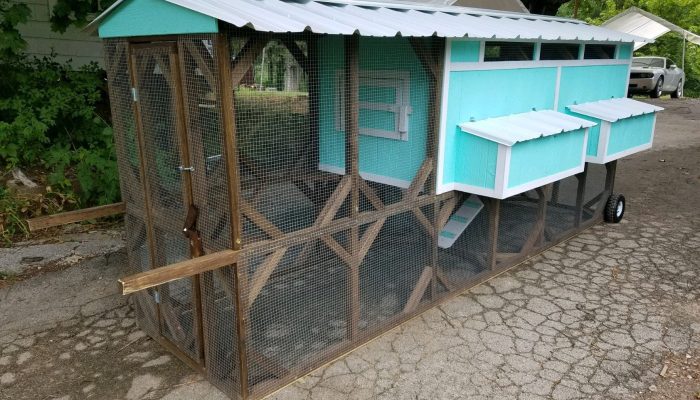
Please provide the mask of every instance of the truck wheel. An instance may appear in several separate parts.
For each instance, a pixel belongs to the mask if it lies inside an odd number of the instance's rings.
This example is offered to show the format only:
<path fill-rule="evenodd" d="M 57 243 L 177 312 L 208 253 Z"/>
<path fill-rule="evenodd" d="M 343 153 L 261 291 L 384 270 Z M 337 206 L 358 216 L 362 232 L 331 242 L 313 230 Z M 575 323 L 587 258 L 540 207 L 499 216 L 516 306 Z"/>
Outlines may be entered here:
<path fill-rule="evenodd" d="M 671 93 L 671 98 L 678 99 L 683 97 L 683 82 L 681 81 L 679 81 L 678 85 L 675 91 Z"/>
<path fill-rule="evenodd" d="M 622 219 L 625 212 L 626 204 L 625 197 L 620 194 L 613 194 L 609 196 L 609 197 L 604 210 L 604 220 L 609 223 L 619 223 Z"/>

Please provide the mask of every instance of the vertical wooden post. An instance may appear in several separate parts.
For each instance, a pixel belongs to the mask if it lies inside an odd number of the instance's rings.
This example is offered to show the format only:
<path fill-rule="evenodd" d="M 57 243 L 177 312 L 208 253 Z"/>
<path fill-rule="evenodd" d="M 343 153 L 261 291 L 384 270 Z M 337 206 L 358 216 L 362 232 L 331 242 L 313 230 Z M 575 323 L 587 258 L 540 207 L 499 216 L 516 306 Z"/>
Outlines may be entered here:
<path fill-rule="evenodd" d="M 359 193 L 360 189 L 359 162 L 359 106 L 358 102 L 359 94 L 359 35 L 345 36 L 344 46 L 345 50 L 345 162 L 346 174 L 350 176 L 352 181 L 350 198 L 351 202 L 350 215 L 351 219 L 356 220 L 359 210 Z M 350 298 L 349 311 L 348 335 L 350 340 L 356 338 L 358 333 L 359 311 L 359 269 L 360 265 L 359 252 L 359 226 L 355 224 L 351 227 L 350 238 L 350 254 L 352 263 L 349 267 Z"/>
<path fill-rule="evenodd" d="M 575 219 L 575 228 L 579 228 L 582 222 L 584 199 L 585 201 L 585 191 L 587 178 L 588 168 L 588 163 L 585 163 L 584 171 L 576 175 L 578 183 L 575 210 L 576 214 Z"/>
<path fill-rule="evenodd" d="M 485 198 L 481 197 L 481 200 L 488 205 L 489 219 L 489 248 L 487 256 L 487 263 L 491 271 L 496 270 L 498 247 L 498 235 L 500 215 L 500 204 L 501 200 L 492 198 Z"/>
<path fill-rule="evenodd" d="M 607 190 L 607 194 L 610 195 L 613 193 L 614 188 L 614 184 L 616 172 L 617 160 L 615 160 L 605 164 L 606 169 L 606 173 L 605 188 Z M 607 201 L 607 198 L 601 200 L 604 202 Z"/>
<path fill-rule="evenodd" d="M 226 167 L 229 201 L 231 241 L 233 249 L 240 249 L 242 244 L 241 221 L 239 202 L 240 196 L 240 186 L 236 137 L 235 110 L 231 72 L 231 58 L 227 36 L 224 32 L 216 35 L 214 42 L 216 60 L 219 74 L 219 93 L 222 111 L 224 154 Z M 248 378 L 248 361 L 246 344 L 248 305 L 243 287 L 248 283 L 247 272 L 238 261 L 235 266 L 234 278 L 235 282 L 234 288 L 236 316 L 236 327 L 241 398 L 245 399 L 249 397 Z"/>

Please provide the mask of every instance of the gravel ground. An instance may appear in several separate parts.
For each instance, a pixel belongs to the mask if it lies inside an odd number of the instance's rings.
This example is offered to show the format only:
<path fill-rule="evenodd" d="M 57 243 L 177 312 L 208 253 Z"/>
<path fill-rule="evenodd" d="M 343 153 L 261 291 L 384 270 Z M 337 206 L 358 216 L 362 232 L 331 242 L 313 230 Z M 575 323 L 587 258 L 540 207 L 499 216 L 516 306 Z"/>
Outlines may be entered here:
<path fill-rule="evenodd" d="M 656 101 L 667 109 L 658 119 L 655 149 L 620 161 L 616 189 L 628 198 L 626 219 L 618 225 L 600 224 L 574 238 L 412 320 L 272 395 L 278 399 L 406 398 L 429 399 L 694 399 L 700 387 L 700 286 L 697 272 L 700 262 L 700 100 Z M 0 399 L 192 399 L 221 399 L 223 395 L 146 336 L 136 326 L 130 305 L 118 294 L 115 281 L 125 260 L 117 235 L 105 232 L 108 251 L 98 252 L 91 241 L 96 234 L 49 242 L 25 243 L 9 252 L 16 263 L 1 255 L 7 270 L 22 270 L 17 264 L 30 259 L 33 270 L 46 265 L 35 257 L 44 257 L 52 263 L 73 262 L 70 266 L 32 274 L 30 278 L 0 288 Z"/>

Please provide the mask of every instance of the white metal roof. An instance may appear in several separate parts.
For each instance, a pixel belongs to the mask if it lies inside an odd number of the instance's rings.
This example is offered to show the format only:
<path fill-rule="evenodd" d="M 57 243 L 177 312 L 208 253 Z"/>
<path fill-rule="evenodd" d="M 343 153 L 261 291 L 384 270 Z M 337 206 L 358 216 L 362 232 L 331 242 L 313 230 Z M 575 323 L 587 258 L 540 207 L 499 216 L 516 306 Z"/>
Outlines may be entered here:
<path fill-rule="evenodd" d="M 512 146 L 516 143 L 584 128 L 589 128 L 597 124 L 593 122 L 551 110 L 544 110 L 540 111 L 534 111 L 506 116 L 486 119 L 474 122 L 466 122 L 459 124 L 462 131 L 508 146 Z"/>
<path fill-rule="evenodd" d="M 610 122 L 615 122 L 621 119 L 629 118 L 635 116 L 661 111 L 664 108 L 627 98 L 616 98 L 568 106 L 567 108 L 572 111 L 577 113 Z"/>
<path fill-rule="evenodd" d="M 398 35 L 424 37 L 436 35 L 442 37 L 465 37 L 485 39 L 527 39 L 626 42 L 643 41 L 647 39 L 591 25 L 571 19 L 443 5 L 363 1 L 319 0 L 164 0 L 169 2 L 218 19 L 239 27 L 249 27 L 258 31 L 283 33 L 308 31 L 325 34 L 340 34 L 347 35 L 355 33 L 365 36 L 393 37 Z M 122 0 L 118 0 L 115 4 L 95 19 L 88 27 L 93 29 L 106 14 L 114 11 Z"/>
<path fill-rule="evenodd" d="M 646 38 L 652 41 L 661 36 L 671 31 L 676 32 L 689 41 L 700 46 L 700 36 L 682 28 L 660 17 L 635 7 L 632 7 L 603 23 L 603 26 L 612 29 L 622 32 Z M 635 46 L 635 51 L 648 43 L 645 41 L 635 41 Z"/>

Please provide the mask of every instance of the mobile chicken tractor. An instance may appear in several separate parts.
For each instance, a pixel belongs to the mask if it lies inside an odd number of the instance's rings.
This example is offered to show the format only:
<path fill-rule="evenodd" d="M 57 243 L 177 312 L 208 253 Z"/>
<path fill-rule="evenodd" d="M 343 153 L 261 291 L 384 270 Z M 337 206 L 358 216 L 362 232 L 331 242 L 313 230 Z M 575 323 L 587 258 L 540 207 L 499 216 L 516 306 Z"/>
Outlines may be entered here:
<path fill-rule="evenodd" d="M 624 212 L 624 198 L 613 191 L 616 159 L 651 147 L 657 107 L 625 98 L 634 41 L 645 40 L 570 19 L 452 7 L 433 7 L 393 3 L 292 0 L 119 0 L 90 25 L 103 38 L 126 225 L 129 269 L 120 280 L 124 293 L 131 293 L 140 327 L 233 398 L 259 398 L 441 302 L 604 219 L 616 223 Z"/>

